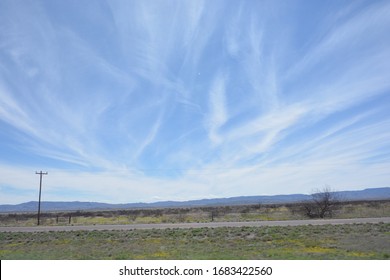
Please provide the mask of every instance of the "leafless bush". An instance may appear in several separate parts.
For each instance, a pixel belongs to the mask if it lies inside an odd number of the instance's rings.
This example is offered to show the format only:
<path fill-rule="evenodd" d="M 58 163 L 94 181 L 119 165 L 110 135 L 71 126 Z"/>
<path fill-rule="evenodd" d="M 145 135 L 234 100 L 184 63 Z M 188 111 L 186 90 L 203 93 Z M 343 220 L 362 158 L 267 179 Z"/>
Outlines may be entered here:
<path fill-rule="evenodd" d="M 322 189 L 323 190 L 318 190 L 311 195 L 311 201 L 306 201 L 302 203 L 302 210 L 305 215 L 310 218 L 320 218 L 333 217 L 334 213 L 340 206 L 340 199 L 338 195 L 327 186 Z"/>

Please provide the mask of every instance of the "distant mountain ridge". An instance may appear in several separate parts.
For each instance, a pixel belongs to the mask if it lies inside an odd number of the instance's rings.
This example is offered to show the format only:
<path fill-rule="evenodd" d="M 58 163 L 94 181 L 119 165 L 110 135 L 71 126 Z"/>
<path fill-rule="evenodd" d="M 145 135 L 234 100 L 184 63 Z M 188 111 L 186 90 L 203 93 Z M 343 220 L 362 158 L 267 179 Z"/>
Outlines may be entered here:
<path fill-rule="evenodd" d="M 165 201 L 150 203 L 139 203 L 113 204 L 93 202 L 81 202 L 77 201 L 71 202 L 53 202 L 43 201 L 41 204 L 41 211 L 64 211 L 87 210 L 104 210 L 144 208 L 188 207 L 214 206 L 225 205 L 265 204 L 294 203 L 311 199 L 311 195 L 299 194 L 290 194 L 288 195 L 254 196 L 243 196 L 226 198 L 206 199 L 186 201 Z M 336 192 L 342 200 L 356 201 L 359 200 L 385 200 L 390 199 L 390 187 L 385 187 L 383 188 L 373 188 L 356 191 L 342 191 Z M 34 201 L 13 205 L 0 205 L 0 212 L 36 212 L 38 207 L 38 202 Z"/>

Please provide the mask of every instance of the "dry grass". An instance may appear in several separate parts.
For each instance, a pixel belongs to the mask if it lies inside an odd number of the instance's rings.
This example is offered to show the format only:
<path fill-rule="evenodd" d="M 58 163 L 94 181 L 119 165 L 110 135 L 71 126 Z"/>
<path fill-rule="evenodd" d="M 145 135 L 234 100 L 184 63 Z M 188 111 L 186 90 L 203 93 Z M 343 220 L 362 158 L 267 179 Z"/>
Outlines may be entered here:
<path fill-rule="evenodd" d="M 209 207 L 179 208 L 149 209 L 134 209 L 111 211 L 80 211 L 70 212 L 42 213 L 41 225 L 81 225 L 104 224 L 124 224 L 157 223 L 174 223 L 222 221 L 245 221 L 268 220 L 283 220 L 306 219 L 305 215 L 301 212 L 299 204 L 275 205 L 261 205 L 256 205 L 231 206 Z M 333 218 L 350 218 L 379 217 L 390 216 L 390 201 L 364 201 L 360 202 L 346 202 L 342 203 L 341 207 L 335 214 Z M 36 224 L 36 213 L 31 213 L 27 214 L 0 214 L 0 226 L 32 226 Z"/>

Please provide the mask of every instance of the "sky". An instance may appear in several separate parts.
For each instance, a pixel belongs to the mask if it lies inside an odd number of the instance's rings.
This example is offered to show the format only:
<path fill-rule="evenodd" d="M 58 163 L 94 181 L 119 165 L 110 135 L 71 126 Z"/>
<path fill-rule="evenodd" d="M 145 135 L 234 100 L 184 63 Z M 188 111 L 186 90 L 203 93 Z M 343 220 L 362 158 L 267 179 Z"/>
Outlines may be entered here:
<path fill-rule="evenodd" d="M 390 1 L 256 1 L 148 0 L 120 1 L 0 0 L 0 204 L 13 204 L 38 200 L 39 171 L 48 172 L 43 178 L 42 201 L 92 201 L 113 203 L 175 201 L 222 197 L 306 193 L 328 186 L 335 190 L 354 190 L 390 186 Z"/>

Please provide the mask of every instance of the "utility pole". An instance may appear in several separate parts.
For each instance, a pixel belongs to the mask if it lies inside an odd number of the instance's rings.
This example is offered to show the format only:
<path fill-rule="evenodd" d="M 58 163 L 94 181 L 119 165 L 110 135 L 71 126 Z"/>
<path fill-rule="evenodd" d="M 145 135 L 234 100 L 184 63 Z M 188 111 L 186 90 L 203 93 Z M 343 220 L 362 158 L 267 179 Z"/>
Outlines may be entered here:
<path fill-rule="evenodd" d="M 35 173 L 40 175 L 40 181 L 39 196 L 38 213 L 37 224 L 39 227 L 40 223 L 40 211 L 41 199 L 41 195 L 42 181 L 42 177 L 43 175 L 47 175 L 48 173 L 49 172 L 45 172 L 39 171 L 41 172 L 37 172 Z"/>

